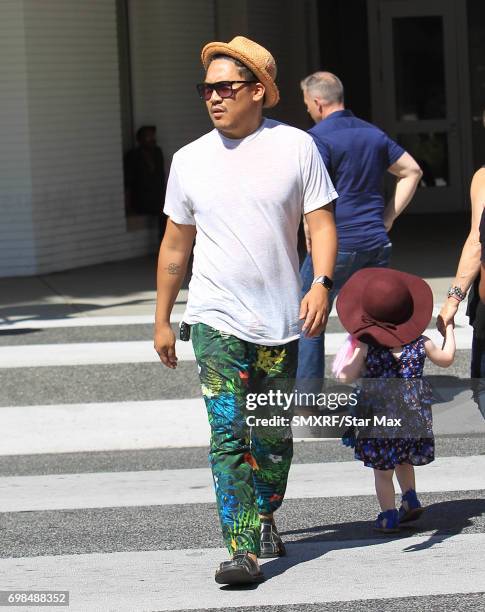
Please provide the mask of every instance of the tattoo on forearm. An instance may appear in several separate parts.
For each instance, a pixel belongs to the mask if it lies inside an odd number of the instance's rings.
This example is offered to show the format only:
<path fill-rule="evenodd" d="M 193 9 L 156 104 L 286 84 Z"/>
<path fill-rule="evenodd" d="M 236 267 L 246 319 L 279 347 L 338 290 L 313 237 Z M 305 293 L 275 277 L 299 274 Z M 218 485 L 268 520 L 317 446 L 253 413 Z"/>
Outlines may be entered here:
<path fill-rule="evenodd" d="M 166 269 L 169 275 L 176 275 L 180 274 L 181 270 L 181 266 L 178 264 L 174 263 L 170 263 L 167 267 Z"/>

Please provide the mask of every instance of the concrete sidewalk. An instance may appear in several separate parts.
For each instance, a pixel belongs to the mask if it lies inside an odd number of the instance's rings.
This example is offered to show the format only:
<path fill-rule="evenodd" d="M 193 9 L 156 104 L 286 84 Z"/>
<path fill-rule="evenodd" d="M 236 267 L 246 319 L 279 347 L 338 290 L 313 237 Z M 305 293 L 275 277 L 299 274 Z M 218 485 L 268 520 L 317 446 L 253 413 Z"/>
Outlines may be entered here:
<path fill-rule="evenodd" d="M 153 315 L 155 306 L 156 255 L 97 265 L 45 275 L 0 279 L 0 322 L 75 317 Z M 465 214 L 435 216 L 425 215 L 408 215 L 399 220 L 391 234 L 393 245 L 392 267 L 423 276 L 430 284 L 434 293 L 436 305 L 442 304 L 456 269 L 463 243 L 467 234 L 469 221 Z M 182 313 L 188 292 L 185 287 L 179 294 L 174 312 Z"/>
<path fill-rule="evenodd" d="M 156 257 L 152 256 L 96 265 L 57 273 L 32 277 L 0 279 L 0 320 L 12 321 L 26 318 L 41 319 L 94 316 L 149 315 L 154 314 Z M 180 295 L 180 300 L 185 301 L 186 290 Z"/>

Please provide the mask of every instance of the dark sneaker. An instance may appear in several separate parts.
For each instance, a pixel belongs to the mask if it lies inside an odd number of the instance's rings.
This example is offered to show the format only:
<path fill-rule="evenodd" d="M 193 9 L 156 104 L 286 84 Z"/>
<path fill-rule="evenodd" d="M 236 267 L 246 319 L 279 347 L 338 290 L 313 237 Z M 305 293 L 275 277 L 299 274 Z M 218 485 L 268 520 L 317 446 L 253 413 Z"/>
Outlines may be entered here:
<path fill-rule="evenodd" d="M 419 518 L 424 511 L 424 509 L 421 505 L 417 497 L 415 489 L 409 489 L 402 497 L 402 502 L 401 506 L 399 510 L 399 522 L 402 523 L 413 521 Z"/>
<path fill-rule="evenodd" d="M 384 512 L 379 513 L 377 519 L 374 524 L 374 530 L 383 533 L 397 533 L 400 531 L 399 526 L 398 512 L 397 509 L 391 509 Z"/>
<path fill-rule="evenodd" d="M 219 568 L 216 572 L 215 577 L 215 581 L 220 584 L 231 585 L 239 585 L 259 583 L 265 580 L 265 578 L 257 563 L 252 559 L 246 551 L 236 551 L 232 559 L 221 563 Z"/>
<path fill-rule="evenodd" d="M 260 546 L 260 551 L 259 558 L 270 558 L 281 557 L 286 555 L 285 547 L 274 523 L 271 519 L 261 519 Z"/>

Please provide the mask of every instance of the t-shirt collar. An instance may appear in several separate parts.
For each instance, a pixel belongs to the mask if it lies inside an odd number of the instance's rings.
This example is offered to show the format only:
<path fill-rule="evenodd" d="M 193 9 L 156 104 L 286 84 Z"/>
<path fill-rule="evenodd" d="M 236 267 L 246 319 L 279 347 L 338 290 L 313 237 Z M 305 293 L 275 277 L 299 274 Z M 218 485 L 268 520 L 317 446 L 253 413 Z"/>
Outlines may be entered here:
<path fill-rule="evenodd" d="M 219 136 L 223 143 L 226 148 L 235 148 L 243 143 L 249 142 L 255 139 L 262 131 L 265 127 L 267 123 L 267 118 L 263 117 L 263 119 L 259 127 L 253 132 L 247 136 L 239 139 L 234 139 L 224 136 L 221 132 L 216 129 L 215 131 Z"/>

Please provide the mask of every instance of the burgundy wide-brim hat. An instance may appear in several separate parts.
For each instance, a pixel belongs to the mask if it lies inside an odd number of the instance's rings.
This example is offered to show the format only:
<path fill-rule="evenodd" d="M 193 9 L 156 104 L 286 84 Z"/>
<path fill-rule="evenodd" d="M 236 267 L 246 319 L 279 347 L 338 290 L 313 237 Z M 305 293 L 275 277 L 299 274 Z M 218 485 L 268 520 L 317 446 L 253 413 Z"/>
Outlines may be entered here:
<path fill-rule="evenodd" d="M 430 286 L 418 276 L 387 268 L 364 268 L 353 274 L 340 291 L 336 303 L 337 312 L 342 324 L 349 333 L 367 344 L 380 345 L 390 348 L 406 344 L 418 338 L 427 327 L 432 317 L 433 305 L 433 295 Z"/>

